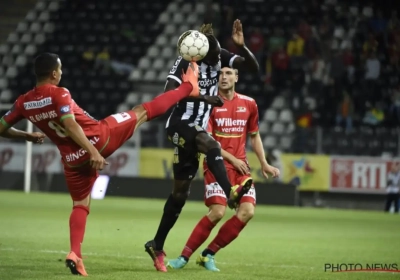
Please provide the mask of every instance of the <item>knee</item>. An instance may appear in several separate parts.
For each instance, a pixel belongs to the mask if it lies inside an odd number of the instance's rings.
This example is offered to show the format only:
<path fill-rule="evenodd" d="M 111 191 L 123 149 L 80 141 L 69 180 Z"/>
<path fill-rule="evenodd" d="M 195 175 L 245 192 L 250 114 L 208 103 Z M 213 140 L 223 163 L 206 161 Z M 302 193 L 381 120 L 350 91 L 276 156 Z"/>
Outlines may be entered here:
<path fill-rule="evenodd" d="M 253 205 L 251 203 L 251 207 L 250 205 L 247 205 L 243 207 L 239 207 L 239 209 L 237 215 L 238 219 L 244 223 L 246 223 L 250 221 L 253 218 L 254 214 L 254 210 L 255 210 Z"/>
<path fill-rule="evenodd" d="M 203 153 L 207 153 L 209 150 L 217 148 L 219 149 L 221 148 L 220 144 L 207 134 L 205 133 L 201 133 L 197 135 L 196 140 L 197 147 L 199 151 Z"/>
<path fill-rule="evenodd" d="M 210 212 L 208 213 L 208 217 L 212 223 L 213 222 L 215 224 L 217 223 L 224 217 L 225 213 L 226 207 L 222 205 L 212 205 L 210 208 Z"/>
<path fill-rule="evenodd" d="M 174 188 L 172 192 L 172 196 L 176 202 L 184 203 L 187 199 L 189 197 L 190 191 L 190 185 L 191 181 L 178 181 L 180 182 L 175 182 Z"/>

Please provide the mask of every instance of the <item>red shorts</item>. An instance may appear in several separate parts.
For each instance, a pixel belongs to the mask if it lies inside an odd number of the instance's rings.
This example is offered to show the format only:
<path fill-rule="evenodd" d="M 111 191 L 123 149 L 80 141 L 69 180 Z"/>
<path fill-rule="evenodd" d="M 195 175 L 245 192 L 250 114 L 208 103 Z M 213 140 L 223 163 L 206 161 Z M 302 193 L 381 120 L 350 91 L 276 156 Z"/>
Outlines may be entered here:
<path fill-rule="evenodd" d="M 99 138 L 104 139 L 108 139 L 101 153 L 104 158 L 109 157 L 129 139 L 131 138 L 134 132 L 137 121 L 136 114 L 132 111 L 125 112 L 116 114 L 109 116 L 101 121 L 102 133 Z M 82 200 L 90 194 L 93 186 L 98 176 L 98 172 L 87 163 L 77 167 L 71 167 L 64 163 L 64 172 L 68 189 L 73 200 L 78 201 Z M 90 158 L 87 154 L 87 160 Z"/>
<path fill-rule="evenodd" d="M 220 185 L 216 181 L 213 175 L 209 170 L 204 171 L 205 189 L 205 197 L 204 195 L 205 205 L 208 207 L 213 204 L 218 204 L 226 206 L 227 205 L 226 196 L 223 190 Z M 247 175 L 243 175 L 233 169 L 227 169 L 228 178 L 232 185 L 239 185 L 247 178 L 251 176 Z M 256 204 L 256 194 L 255 190 L 254 183 L 252 187 L 248 193 L 244 195 L 240 201 L 240 203 L 248 202 L 254 205 Z"/>

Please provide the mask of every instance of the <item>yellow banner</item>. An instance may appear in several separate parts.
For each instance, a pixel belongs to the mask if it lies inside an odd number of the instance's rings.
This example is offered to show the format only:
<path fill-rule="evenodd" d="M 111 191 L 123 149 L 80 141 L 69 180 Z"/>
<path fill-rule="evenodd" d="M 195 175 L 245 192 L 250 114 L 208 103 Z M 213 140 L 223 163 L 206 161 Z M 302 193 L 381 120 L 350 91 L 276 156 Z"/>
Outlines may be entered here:
<path fill-rule="evenodd" d="M 139 176 L 141 177 L 158 178 L 162 178 L 173 179 L 173 167 L 174 149 L 158 149 L 144 148 L 140 150 L 140 157 Z M 248 155 L 248 159 L 251 169 L 252 176 L 255 182 L 262 182 L 267 180 L 263 176 L 261 171 L 259 162 L 255 154 L 249 151 Z M 201 159 L 198 172 L 195 179 L 203 180 L 203 160 L 204 156 L 202 156 Z"/>
<path fill-rule="evenodd" d="M 286 183 L 293 183 L 299 186 L 299 190 L 310 191 L 329 191 L 329 179 L 330 161 L 328 156 L 291 154 L 282 154 L 280 160 L 280 167 L 282 175 L 282 181 Z M 160 149 L 142 148 L 140 154 L 139 177 L 160 178 L 173 179 L 173 169 L 174 149 Z M 255 182 L 263 182 L 268 180 L 263 177 L 259 162 L 256 156 L 253 152 L 248 152 L 248 159 L 251 169 L 253 178 Z M 195 179 L 199 180 L 203 180 L 203 172 L 202 155 L 198 173 Z"/>
<path fill-rule="evenodd" d="M 299 186 L 299 190 L 304 191 L 329 191 L 329 185 L 330 160 L 328 156 L 318 155 L 285 154 L 281 154 L 281 158 L 283 170 L 283 181 L 286 183 L 293 183 Z"/>

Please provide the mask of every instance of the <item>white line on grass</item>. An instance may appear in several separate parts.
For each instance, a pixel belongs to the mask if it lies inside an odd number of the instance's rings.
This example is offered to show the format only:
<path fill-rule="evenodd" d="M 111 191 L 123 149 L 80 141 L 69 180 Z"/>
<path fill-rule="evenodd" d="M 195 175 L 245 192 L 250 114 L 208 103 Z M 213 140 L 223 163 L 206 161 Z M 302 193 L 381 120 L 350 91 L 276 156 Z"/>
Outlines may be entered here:
<path fill-rule="evenodd" d="M 288 265 L 282 264 L 283 265 L 261 264 L 251 264 L 224 262 L 219 262 L 215 262 L 223 265 L 229 265 L 253 267 L 254 266 L 260 267 L 281 268 L 304 269 L 308 269 L 312 270 L 316 268 L 312 267 L 306 266 Z M 136 259 L 149 259 L 149 257 L 133 255 L 111 254 L 101 254 L 93 252 L 86 252 L 82 254 L 85 256 L 114 257 L 113 258 Z M 48 249 L 40 250 L 29 250 L 17 248 L 10 248 L 4 247 L 6 248 L 0 248 L 0 251 L 8 251 L 15 252 L 19 251 L 24 252 L 32 252 L 50 254 L 62 254 L 66 255 L 70 252 L 59 250 L 46 250 Z"/>

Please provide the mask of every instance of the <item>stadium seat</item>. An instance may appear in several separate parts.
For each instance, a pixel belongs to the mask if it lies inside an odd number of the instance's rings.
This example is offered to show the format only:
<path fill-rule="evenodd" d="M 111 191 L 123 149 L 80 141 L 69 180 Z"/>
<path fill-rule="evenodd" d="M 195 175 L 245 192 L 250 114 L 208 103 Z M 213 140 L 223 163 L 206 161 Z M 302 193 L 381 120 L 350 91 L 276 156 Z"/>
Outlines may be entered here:
<path fill-rule="evenodd" d="M 153 99 L 153 95 L 148 93 L 145 93 L 141 94 L 141 103 L 147 102 L 152 100 Z"/>
<path fill-rule="evenodd" d="M 269 109 L 265 112 L 263 120 L 269 122 L 275 122 L 277 119 L 277 114 L 276 110 L 270 109 Z"/>
<path fill-rule="evenodd" d="M 280 96 L 279 96 L 274 99 L 272 104 L 271 107 L 275 109 L 282 109 L 284 107 L 285 103 L 284 98 Z"/>
<path fill-rule="evenodd" d="M 16 59 L 15 64 L 16 66 L 21 67 L 22 67 L 26 66 L 27 62 L 27 60 L 26 56 L 23 55 L 19 55 Z"/>
<path fill-rule="evenodd" d="M 155 58 L 159 56 L 160 54 L 159 48 L 155 46 L 151 46 L 153 47 L 150 47 L 147 53 L 147 56 L 151 58 Z"/>
<path fill-rule="evenodd" d="M 10 33 L 7 38 L 7 42 L 12 44 L 14 43 L 18 43 L 19 39 L 19 36 L 15 33 Z"/>
<path fill-rule="evenodd" d="M 259 125 L 259 132 L 262 134 L 268 133 L 269 129 L 268 128 L 268 123 L 264 122 L 261 122 Z"/>
<path fill-rule="evenodd" d="M 292 113 L 290 109 L 284 109 L 286 110 L 282 110 L 279 116 L 279 120 L 282 122 L 288 123 L 293 121 Z"/>
<path fill-rule="evenodd" d="M 278 122 L 276 122 L 272 125 L 271 132 L 274 134 L 280 135 L 284 133 L 285 129 L 285 127 L 282 123 Z"/>
<path fill-rule="evenodd" d="M 4 55 L 8 53 L 10 49 L 8 44 L 1 44 L 0 47 L 0 55 Z"/>
<path fill-rule="evenodd" d="M 156 80 L 157 76 L 155 71 L 153 70 L 148 70 L 147 72 L 146 70 L 144 77 L 143 76 L 144 81 L 151 82 Z"/>
<path fill-rule="evenodd" d="M 0 101 L 4 103 L 11 101 L 11 100 L 13 97 L 11 90 L 5 89 L 7 90 L 2 90 L 1 93 L 0 97 Z M 1 88 L 1 82 L 0 83 L 0 90 Z M 1 78 L 0 80 L 1 81 Z"/>
<path fill-rule="evenodd" d="M 170 15 L 170 13 L 168 12 L 163 12 L 160 16 L 158 22 L 161 24 L 165 25 L 171 22 Z"/>
<path fill-rule="evenodd" d="M 272 148 L 276 148 L 276 143 L 277 145 L 276 138 L 273 136 L 268 136 L 264 138 L 263 143 L 264 147 L 267 149 Z"/>
<path fill-rule="evenodd" d="M 138 93 L 132 92 L 130 93 L 129 93 L 125 101 L 125 105 L 126 104 L 130 106 L 136 105 L 139 104 L 139 95 L 137 94 Z"/>
<path fill-rule="evenodd" d="M 167 44 L 168 42 L 167 38 L 165 37 L 167 36 L 161 35 L 160 35 L 157 37 L 156 44 L 159 47 L 161 47 Z"/>
<path fill-rule="evenodd" d="M 8 86 L 8 80 L 5 78 L 1 78 L 0 76 L 0 89 L 6 89 Z"/>

